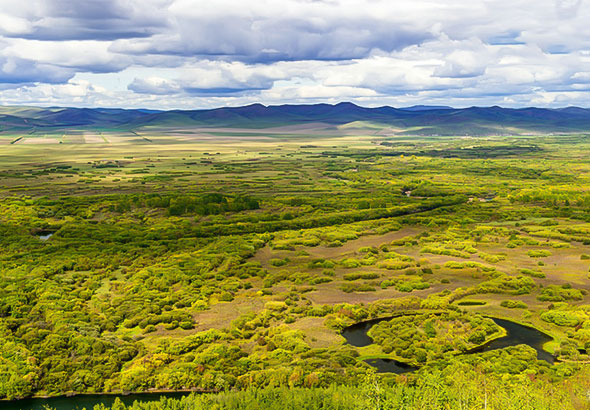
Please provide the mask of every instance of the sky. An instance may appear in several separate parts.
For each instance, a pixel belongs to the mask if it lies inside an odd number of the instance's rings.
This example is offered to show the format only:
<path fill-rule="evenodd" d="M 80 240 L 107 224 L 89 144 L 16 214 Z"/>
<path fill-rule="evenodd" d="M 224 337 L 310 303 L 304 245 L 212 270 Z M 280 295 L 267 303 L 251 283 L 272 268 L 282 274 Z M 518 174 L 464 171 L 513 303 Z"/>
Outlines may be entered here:
<path fill-rule="evenodd" d="M 506 107 L 536 106 L 541 107 L 590 106 L 590 1 L 576 0 L 0 0 L 0 105 L 21 105 L 173 109 L 194 109 L 262 103 L 266 105 L 353 102 L 363 106 L 448 105 L 458 107 L 499 105 Z"/>

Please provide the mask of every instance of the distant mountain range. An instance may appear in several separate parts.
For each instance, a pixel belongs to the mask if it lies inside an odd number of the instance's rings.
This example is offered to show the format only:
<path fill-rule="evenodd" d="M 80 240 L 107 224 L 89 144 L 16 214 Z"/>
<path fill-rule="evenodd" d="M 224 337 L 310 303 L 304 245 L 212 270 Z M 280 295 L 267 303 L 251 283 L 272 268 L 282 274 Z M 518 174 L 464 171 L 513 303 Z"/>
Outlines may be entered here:
<path fill-rule="evenodd" d="M 94 129 L 133 130 L 147 127 L 168 128 L 206 127 L 241 128 L 264 128 L 313 123 L 320 123 L 330 127 L 343 126 L 362 128 L 366 126 L 387 128 L 392 132 L 404 134 L 437 135 L 499 135 L 533 133 L 557 133 L 590 132 L 590 109 L 571 107 L 558 109 L 530 108 L 511 109 L 498 107 L 475 107 L 460 109 L 443 106 L 416 106 L 404 108 L 395 108 L 387 106 L 375 108 L 364 108 L 351 103 L 341 103 L 334 105 L 327 104 L 266 106 L 257 104 L 240 107 L 231 107 L 203 110 L 178 110 L 162 111 L 137 109 L 4 107 L 0 107 L 0 133 L 22 133 L 48 131 L 62 129 Z"/>

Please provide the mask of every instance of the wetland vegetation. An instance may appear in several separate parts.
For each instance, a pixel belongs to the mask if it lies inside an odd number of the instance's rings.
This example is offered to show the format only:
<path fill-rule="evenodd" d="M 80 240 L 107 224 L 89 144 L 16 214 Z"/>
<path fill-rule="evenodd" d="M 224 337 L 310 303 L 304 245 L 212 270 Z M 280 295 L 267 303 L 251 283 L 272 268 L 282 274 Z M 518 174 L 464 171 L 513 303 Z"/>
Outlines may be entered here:
<path fill-rule="evenodd" d="M 90 138 L 93 131 L 45 136 L 50 143 L 14 143 L 21 135 L 2 133 L 0 148 L 0 399 L 15 399 L 83 393 L 109 393 L 184 390 L 214 393 L 150 403 L 148 409 L 251 408 L 269 409 L 285 401 L 302 410 L 322 401 L 326 408 L 424 408 L 481 408 L 485 398 L 492 408 L 587 408 L 590 374 L 590 190 L 589 137 L 583 134 L 487 137 L 422 137 L 390 134 L 382 128 L 290 131 L 274 130 L 272 136 L 224 134 L 224 130 L 169 129 L 144 127 L 131 134 L 101 129 L 99 138 Z M 492 319 L 504 319 L 538 329 L 552 338 L 541 347 L 557 359 L 552 365 L 538 356 L 536 348 L 521 344 L 469 354 L 461 354 L 503 336 L 505 327 Z M 348 344 L 340 332 L 354 323 L 392 316 L 370 328 L 368 345 Z M 375 373 L 370 361 L 394 360 L 418 369 L 410 374 Z"/>

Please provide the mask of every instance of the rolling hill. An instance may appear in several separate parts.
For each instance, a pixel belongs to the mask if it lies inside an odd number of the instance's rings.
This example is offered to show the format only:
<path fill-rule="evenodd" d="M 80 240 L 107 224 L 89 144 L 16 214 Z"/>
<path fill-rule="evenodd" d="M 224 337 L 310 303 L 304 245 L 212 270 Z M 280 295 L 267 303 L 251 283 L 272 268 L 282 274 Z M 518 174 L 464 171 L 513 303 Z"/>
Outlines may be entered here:
<path fill-rule="evenodd" d="M 24 133 L 76 128 L 93 129 L 133 130 L 148 127 L 216 127 L 239 128 L 264 128 L 311 123 L 322 123 L 328 126 L 337 126 L 362 121 L 386 128 L 394 128 L 401 134 L 436 135 L 496 135 L 538 133 L 565 133 L 590 131 L 590 109 L 575 107 L 549 109 L 532 107 L 516 109 L 497 107 L 474 107 L 459 109 L 443 106 L 417 106 L 397 109 L 389 106 L 367 108 L 346 102 L 333 105 L 327 104 L 266 106 L 259 104 L 203 110 L 180 110 L 162 111 L 135 109 L 6 107 L 0 107 L 0 131 L 4 133 L 13 132 Z"/>

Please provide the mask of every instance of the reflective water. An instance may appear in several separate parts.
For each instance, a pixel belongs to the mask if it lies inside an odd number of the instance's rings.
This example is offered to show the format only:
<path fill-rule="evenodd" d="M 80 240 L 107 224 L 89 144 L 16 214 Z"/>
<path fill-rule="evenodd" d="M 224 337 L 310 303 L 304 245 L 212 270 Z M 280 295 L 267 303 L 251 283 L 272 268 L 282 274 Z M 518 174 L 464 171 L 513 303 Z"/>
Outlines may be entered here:
<path fill-rule="evenodd" d="M 67 397 L 63 397 L 26 399 L 4 402 L 0 401 L 0 410 L 45 410 L 47 405 L 50 409 L 61 410 L 82 410 L 80 409 L 92 410 L 95 405 L 102 404 L 106 406 L 111 406 L 117 397 L 125 404 L 129 405 L 136 401 L 144 402 L 151 401 L 158 401 L 161 397 L 178 398 L 189 394 L 185 392 L 183 393 L 147 393 L 123 395 L 82 395 Z"/>
<path fill-rule="evenodd" d="M 43 241 L 45 241 L 52 237 L 53 235 L 53 233 L 49 233 L 45 234 L 39 235 L 39 239 Z"/>
<path fill-rule="evenodd" d="M 484 352 L 522 344 L 526 344 L 533 348 L 537 351 L 537 355 L 538 359 L 546 361 L 552 365 L 555 361 L 555 357 L 543 349 L 544 344 L 552 340 L 550 336 L 536 329 L 507 320 L 502 319 L 492 318 L 498 325 L 506 329 L 507 335 L 501 338 L 492 341 L 481 347 L 474 349 L 468 353 Z"/>
<path fill-rule="evenodd" d="M 475 349 L 470 350 L 465 354 L 484 352 L 522 344 L 527 344 L 536 350 L 538 359 L 544 360 L 553 365 L 556 358 L 542 348 L 545 343 L 552 340 L 550 336 L 536 329 L 503 319 L 491 318 L 500 326 L 506 329 L 507 334 L 503 337 L 492 341 Z M 393 317 L 387 317 L 358 323 L 348 327 L 342 331 L 342 335 L 351 346 L 362 347 L 367 346 L 374 343 L 367 333 L 373 325 L 382 321 L 389 320 Z M 372 359 L 365 362 L 376 368 L 378 372 L 390 372 L 400 374 L 415 370 L 416 368 L 395 360 L 389 359 Z"/>
<path fill-rule="evenodd" d="M 0 410 L 44 410 L 47 406 L 52 409 L 59 410 L 80 410 L 84 408 L 90 410 L 97 404 L 112 405 L 117 397 L 125 404 L 131 404 L 135 401 L 151 401 L 158 400 L 162 397 L 170 397 L 179 398 L 189 393 L 150 393 L 123 395 L 85 395 L 66 397 L 59 397 L 43 399 L 28 399 L 6 402 L 0 401 Z M 534 348 L 538 354 L 538 358 L 553 364 L 555 360 L 553 356 L 542 349 L 543 344 L 551 340 L 551 337 L 533 328 L 503 319 L 491 318 L 499 325 L 506 329 L 507 335 L 468 352 L 465 354 L 490 351 L 520 344 L 526 344 Z M 367 333 L 374 324 L 385 320 L 389 320 L 393 317 L 389 317 L 357 323 L 344 329 L 341 333 L 348 343 L 357 347 L 367 346 L 374 343 Z M 367 363 L 376 368 L 378 372 L 387 372 L 401 374 L 416 370 L 416 368 L 392 359 L 368 359 Z"/>

